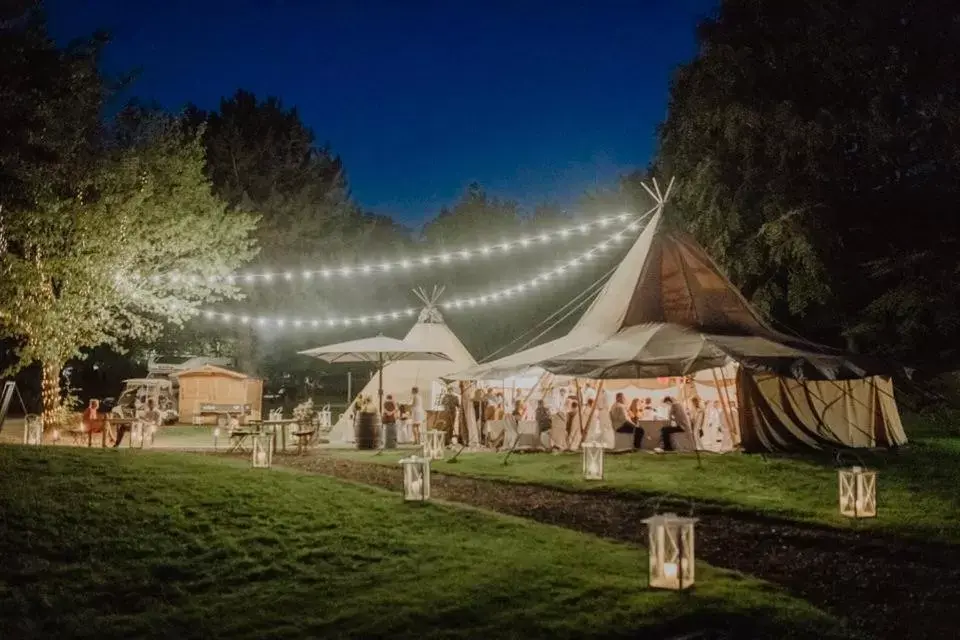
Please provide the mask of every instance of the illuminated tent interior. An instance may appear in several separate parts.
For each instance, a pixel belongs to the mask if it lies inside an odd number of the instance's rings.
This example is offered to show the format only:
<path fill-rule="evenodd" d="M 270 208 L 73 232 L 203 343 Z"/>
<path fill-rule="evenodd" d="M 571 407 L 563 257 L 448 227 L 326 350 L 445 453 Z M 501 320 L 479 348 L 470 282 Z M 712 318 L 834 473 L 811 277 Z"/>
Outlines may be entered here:
<path fill-rule="evenodd" d="M 568 379 L 593 380 L 607 391 L 624 386 L 652 391 L 657 379 L 693 377 L 695 391 L 707 400 L 716 396 L 723 403 L 735 441 L 745 451 L 781 451 L 843 447 L 887 447 L 906 443 L 894 395 L 888 364 L 790 336 L 773 329 L 731 283 L 693 238 L 669 228 L 663 219 L 663 200 L 657 189 L 658 205 L 642 233 L 576 325 L 564 337 L 449 375 L 451 379 L 477 381 L 548 372 Z M 549 385 L 563 384 L 561 377 Z"/>

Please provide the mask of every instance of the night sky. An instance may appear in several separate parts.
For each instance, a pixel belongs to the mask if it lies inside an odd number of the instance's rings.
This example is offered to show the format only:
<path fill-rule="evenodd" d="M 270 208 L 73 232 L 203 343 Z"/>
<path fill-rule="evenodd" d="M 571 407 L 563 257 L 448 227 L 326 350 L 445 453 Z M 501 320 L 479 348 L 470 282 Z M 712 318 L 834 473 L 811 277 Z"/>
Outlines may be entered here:
<path fill-rule="evenodd" d="M 141 69 L 132 93 L 175 110 L 190 101 L 209 109 L 242 86 L 261 96 L 276 95 L 299 110 L 306 123 L 343 158 L 353 194 L 364 207 L 415 226 L 455 200 L 469 182 L 478 181 L 495 195 L 513 199 L 528 207 L 545 201 L 569 208 L 588 189 L 613 185 L 620 174 L 647 164 L 654 146 L 656 127 L 665 114 L 669 79 L 673 68 L 693 55 L 695 22 L 713 8 L 709 0 L 565 2 L 561 0 L 516 2 L 419 1 L 169 0 L 150 4 L 126 0 L 47 0 L 53 36 L 62 41 L 103 27 L 114 35 L 104 63 L 108 73 Z"/>

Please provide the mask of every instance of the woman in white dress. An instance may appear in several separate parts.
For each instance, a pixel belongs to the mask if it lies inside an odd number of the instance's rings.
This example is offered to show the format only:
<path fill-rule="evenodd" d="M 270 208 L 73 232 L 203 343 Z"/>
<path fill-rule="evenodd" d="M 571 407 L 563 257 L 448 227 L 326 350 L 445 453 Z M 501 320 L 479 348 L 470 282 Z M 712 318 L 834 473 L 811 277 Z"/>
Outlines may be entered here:
<path fill-rule="evenodd" d="M 411 415 L 411 421 L 413 434 L 413 440 L 414 444 L 421 444 L 420 427 L 426 420 L 426 415 L 423 406 L 422 399 L 420 396 L 418 387 L 412 387 Z"/>

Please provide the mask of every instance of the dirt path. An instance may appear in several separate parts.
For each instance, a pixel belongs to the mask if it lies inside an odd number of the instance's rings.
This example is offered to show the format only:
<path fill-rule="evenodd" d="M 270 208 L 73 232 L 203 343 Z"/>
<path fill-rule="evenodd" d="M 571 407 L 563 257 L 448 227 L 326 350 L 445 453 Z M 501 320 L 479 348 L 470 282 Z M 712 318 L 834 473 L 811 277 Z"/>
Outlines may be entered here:
<path fill-rule="evenodd" d="M 791 593 L 849 621 L 853 627 L 876 638 L 960 638 L 960 627 L 951 614 L 960 608 L 960 547 L 912 542 L 853 531 L 846 531 L 726 514 L 701 512 L 697 535 L 697 557 L 715 566 L 736 570 L 779 584 Z M 578 493 L 552 488 L 438 474 L 432 476 L 432 495 L 440 499 L 459 502 L 636 544 L 645 543 L 645 528 L 639 521 L 652 513 L 652 506 L 646 500 L 601 493 Z M 400 491 L 402 484 L 400 469 L 320 455 L 276 460 L 278 464 Z"/>

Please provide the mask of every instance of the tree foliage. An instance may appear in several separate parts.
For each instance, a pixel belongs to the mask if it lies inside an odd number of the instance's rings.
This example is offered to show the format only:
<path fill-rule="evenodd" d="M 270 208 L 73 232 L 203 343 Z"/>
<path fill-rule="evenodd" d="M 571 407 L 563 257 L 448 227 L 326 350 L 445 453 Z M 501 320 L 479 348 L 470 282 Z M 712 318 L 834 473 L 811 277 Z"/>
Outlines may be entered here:
<path fill-rule="evenodd" d="M 46 409 L 54 402 L 59 367 L 86 347 L 157 335 L 165 322 L 181 322 L 195 313 L 200 303 L 236 295 L 234 287 L 211 277 L 229 274 L 255 254 L 252 238 L 255 216 L 231 211 L 212 192 L 204 173 L 204 149 L 198 136 L 188 134 L 177 120 L 160 115 L 126 112 L 113 127 L 103 127 L 100 118 L 105 84 L 96 68 L 101 38 L 60 50 L 47 38 L 41 15 L 30 13 L 4 24 L 0 44 L 6 55 L 0 65 L 4 95 L 2 117 L 4 130 L 16 130 L 0 153 L 0 335 L 14 339 L 18 356 L 14 369 L 36 362 L 44 363 Z M 178 273 L 183 277 L 154 280 L 154 275 Z"/>
<path fill-rule="evenodd" d="M 886 1 L 762 3 L 751 0 L 724 0 L 715 16 L 701 24 L 699 55 L 677 73 L 672 84 L 669 114 L 661 129 L 657 172 L 679 177 L 674 209 L 749 296 L 774 315 L 804 329 L 890 355 L 945 362 L 958 355 L 960 340 L 960 275 L 955 257 L 960 246 L 960 24 L 955 6 L 942 0 Z"/>

